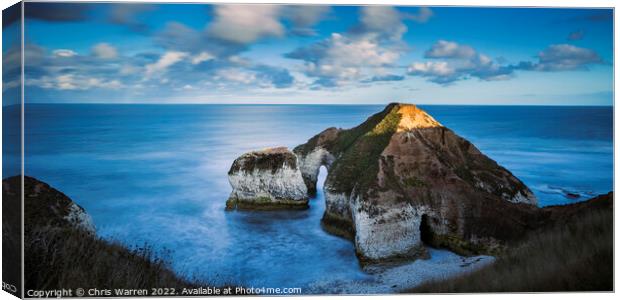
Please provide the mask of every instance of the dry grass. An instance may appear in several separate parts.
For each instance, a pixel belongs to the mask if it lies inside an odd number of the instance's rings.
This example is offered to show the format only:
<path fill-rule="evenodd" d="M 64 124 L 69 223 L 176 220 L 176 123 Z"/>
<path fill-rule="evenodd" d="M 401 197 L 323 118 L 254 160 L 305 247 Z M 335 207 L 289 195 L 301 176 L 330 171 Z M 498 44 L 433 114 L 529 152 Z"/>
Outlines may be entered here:
<path fill-rule="evenodd" d="M 517 247 L 500 256 L 494 264 L 474 272 L 455 278 L 432 282 L 404 291 L 418 293 L 502 292 L 547 292 L 570 291 L 613 291 L 613 211 L 610 198 L 605 200 L 610 205 L 578 206 L 584 210 L 574 214 L 575 207 L 560 208 L 558 214 L 571 215 L 564 218 L 555 220 L 553 224 L 532 233 Z"/>
<path fill-rule="evenodd" d="M 119 244 L 105 241 L 81 230 L 69 229 L 52 229 L 40 230 L 33 231 L 26 241 L 25 249 L 26 259 L 26 289 L 45 289 L 88 287 L 105 288 L 138 288 L 161 287 L 165 286 L 174 287 L 184 286 L 190 284 L 172 274 L 165 261 L 154 258 L 152 250 L 145 248 L 129 250 Z"/>
<path fill-rule="evenodd" d="M 42 228 L 32 231 L 26 239 L 25 250 L 25 274 L 26 290 L 31 289 L 41 290 L 85 288 L 111 289 L 122 288 L 130 289 L 173 288 L 180 289 L 211 285 L 207 283 L 186 279 L 174 273 L 166 259 L 165 254 L 155 252 L 148 246 L 130 249 L 116 242 L 110 242 L 83 231 L 74 229 Z"/>

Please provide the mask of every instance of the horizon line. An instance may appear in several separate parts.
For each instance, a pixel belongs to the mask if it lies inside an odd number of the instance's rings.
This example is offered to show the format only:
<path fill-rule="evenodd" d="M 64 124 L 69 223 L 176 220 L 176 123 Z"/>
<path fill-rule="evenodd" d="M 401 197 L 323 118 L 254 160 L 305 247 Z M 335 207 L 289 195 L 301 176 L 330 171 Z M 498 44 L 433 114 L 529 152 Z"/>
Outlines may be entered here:
<path fill-rule="evenodd" d="M 495 104 L 477 103 L 420 103 L 401 101 L 391 101 L 393 102 L 377 103 L 195 103 L 183 102 L 179 103 L 161 102 L 154 103 L 142 102 L 124 103 L 102 102 L 39 102 L 23 103 L 26 105 L 267 105 L 273 105 L 306 106 L 310 105 L 319 106 L 377 106 L 381 105 L 384 106 L 393 103 L 404 103 L 423 106 L 546 106 L 569 107 L 585 107 L 589 106 L 596 107 L 613 107 L 615 103 L 607 104 L 522 104 L 500 103 Z M 3 105 L 4 106 L 21 105 L 17 104 Z"/>

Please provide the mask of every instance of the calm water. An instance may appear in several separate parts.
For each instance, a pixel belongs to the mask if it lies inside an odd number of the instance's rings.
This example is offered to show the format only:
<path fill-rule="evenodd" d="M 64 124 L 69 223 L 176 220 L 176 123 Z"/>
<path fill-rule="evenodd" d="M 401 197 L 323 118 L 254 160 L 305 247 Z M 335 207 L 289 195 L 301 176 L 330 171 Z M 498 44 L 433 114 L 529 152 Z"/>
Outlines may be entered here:
<path fill-rule="evenodd" d="M 224 212 L 224 205 L 230 191 L 226 173 L 234 158 L 246 151 L 280 145 L 291 148 L 330 126 L 348 128 L 360 123 L 384 106 L 296 106 L 216 105 L 28 105 L 26 117 L 26 174 L 50 183 L 80 204 L 92 215 L 100 235 L 120 240 L 129 245 L 148 243 L 158 248 L 170 248 L 173 265 L 180 272 L 206 278 L 213 282 L 229 282 L 268 287 L 301 287 L 327 277 L 337 280 L 363 279 L 368 276 L 359 269 L 351 242 L 325 234 L 318 225 L 325 203 L 320 192 L 308 211 L 268 212 Z M 613 181 L 613 113 L 611 107 L 500 107 L 478 106 L 424 106 L 426 110 L 438 120 L 475 144 L 485 153 L 506 167 L 533 189 L 543 205 L 580 201 L 591 195 L 611 191 Z M 579 199 L 569 199 L 564 195 L 568 192 L 584 195 Z"/>

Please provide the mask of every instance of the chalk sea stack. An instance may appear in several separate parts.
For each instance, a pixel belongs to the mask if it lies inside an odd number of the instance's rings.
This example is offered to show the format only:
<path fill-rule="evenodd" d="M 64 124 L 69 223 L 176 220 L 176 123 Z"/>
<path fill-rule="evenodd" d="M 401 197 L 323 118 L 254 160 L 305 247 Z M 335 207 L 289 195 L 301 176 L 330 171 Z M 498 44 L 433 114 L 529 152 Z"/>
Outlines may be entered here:
<path fill-rule="evenodd" d="M 226 209 L 255 209 L 259 210 L 291 208 L 308 208 L 308 192 L 297 163 L 297 157 L 285 147 L 278 147 L 245 153 L 234 161 L 228 173 L 229 181 L 233 189 L 226 205 Z"/>
<path fill-rule="evenodd" d="M 415 258 L 426 255 L 425 243 L 435 246 L 448 248 L 461 254 L 494 253 L 504 248 L 506 243 L 519 238 L 542 221 L 535 196 L 524 184 L 507 170 L 479 151 L 474 145 L 441 124 L 428 114 L 414 105 L 393 103 L 355 128 L 349 129 L 328 128 L 293 150 L 294 156 L 286 151 L 287 163 L 270 163 L 260 169 L 252 162 L 267 154 L 247 154 L 235 161 L 229 175 L 234 175 L 233 192 L 234 200 L 240 195 L 255 196 L 255 190 L 266 191 L 264 182 L 253 179 L 260 170 L 267 169 L 270 175 L 278 178 L 278 194 L 287 194 L 286 187 L 299 186 L 300 176 L 310 195 L 314 195 L 320 166 L 326 166 L 328 173 L 324 188 L 326 207 L 321 224 L 326 231 L 353 240 L 361 263 L 368 263 Z M 255 187 L 250 193 L 238 193 L 241 181 L 245 190 Z M 296 176 L 273 176 L 285 171 Z M 296 195 L 300 188 L 287 191 Z M 293 180 L 288 185 L 281 180 Z M 247 162 L 250 167 L 239 167 Z"/>

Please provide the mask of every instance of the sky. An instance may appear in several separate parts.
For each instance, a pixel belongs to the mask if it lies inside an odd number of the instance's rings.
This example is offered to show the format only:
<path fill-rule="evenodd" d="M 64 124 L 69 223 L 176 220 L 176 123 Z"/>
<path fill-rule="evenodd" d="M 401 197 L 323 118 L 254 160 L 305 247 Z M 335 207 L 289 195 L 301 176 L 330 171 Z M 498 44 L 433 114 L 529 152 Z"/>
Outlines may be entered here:
<path fill-rule="evenodd" d="M 34 3 L 25 3 L 25 103 L 205 103 L 378 104 L 397 101 L 425 104 L 575 105 L 611 105 L 613 101 L 613 11 L 608 9 L 431 7 L 284 5 L 265 5 Z M 2 49 L 5 57 L 20 49 L 13 43 L 5 42 Z M 20 23 L 4 16 L 3 31 L 8 31 Z M 3 92 L 15 87 L 8 83 Z"/>

